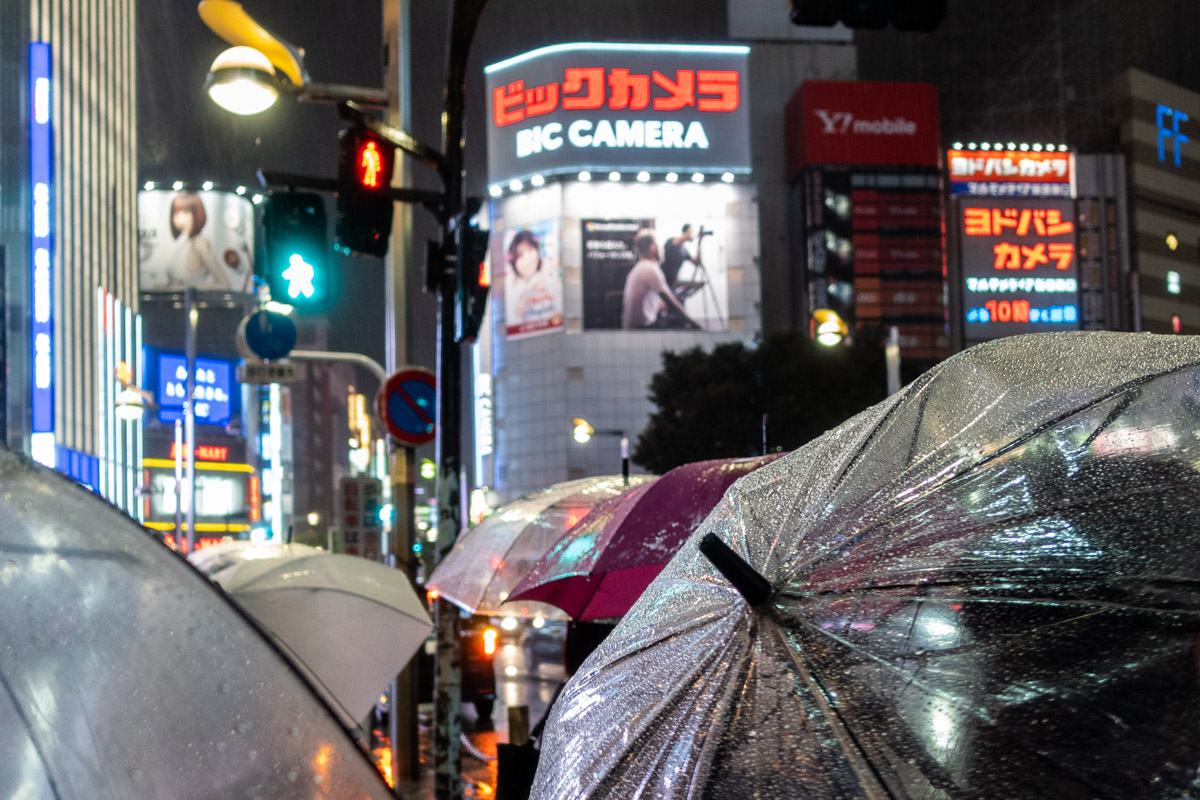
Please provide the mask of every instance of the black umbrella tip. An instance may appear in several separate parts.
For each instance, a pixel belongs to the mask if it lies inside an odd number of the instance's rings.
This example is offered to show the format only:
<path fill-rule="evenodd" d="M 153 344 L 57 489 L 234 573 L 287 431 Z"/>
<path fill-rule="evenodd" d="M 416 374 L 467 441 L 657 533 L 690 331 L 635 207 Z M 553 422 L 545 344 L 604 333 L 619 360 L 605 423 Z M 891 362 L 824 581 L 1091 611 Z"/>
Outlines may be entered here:
<path fill-rule="evenodd" d="M 713 532 L 702 536 L 698 549 L 734 587 L 752 607 L 766 603 L 771 594 L 771 586 L 769 581 L 759 573 L 718 537 Z"/>

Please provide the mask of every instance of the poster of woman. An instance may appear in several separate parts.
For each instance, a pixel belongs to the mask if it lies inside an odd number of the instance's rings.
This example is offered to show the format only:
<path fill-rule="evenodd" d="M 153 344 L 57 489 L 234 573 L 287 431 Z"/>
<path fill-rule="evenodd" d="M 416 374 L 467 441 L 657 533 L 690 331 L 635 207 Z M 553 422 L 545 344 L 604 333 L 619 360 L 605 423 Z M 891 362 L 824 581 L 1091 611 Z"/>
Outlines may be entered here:
<path fill-rule="evenodd" d="M 509 338 L 552 332 L 563 329 L 563 292 L 560 259 L 560 233 L 559 220 L 555 219 L 504 232 L 504 252 L 505 262 L 504 283 L 505 331 Z"/>
<path fill-rule="evenodd" d="M 249 199 L 232 193 L 213 191 L 198 192 L 153 190 L 139 192 L 138 209 L 139 243 L 139 281 L 142 292 L 179 291 L 189 287 L 203 290 L 253 292 L 253 254 L 254 210 Z"/>

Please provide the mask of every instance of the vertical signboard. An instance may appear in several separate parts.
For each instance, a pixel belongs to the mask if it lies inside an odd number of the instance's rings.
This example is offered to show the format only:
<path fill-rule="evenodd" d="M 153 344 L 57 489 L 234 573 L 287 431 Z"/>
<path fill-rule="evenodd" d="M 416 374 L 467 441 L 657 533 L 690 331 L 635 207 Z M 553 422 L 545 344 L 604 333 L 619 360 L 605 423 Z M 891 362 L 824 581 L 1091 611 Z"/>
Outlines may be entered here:
<path fill-rule="evenodd" d="M 560 221 L 556 218 L 517 229 L 505 230 L 503 239 L 505 258 L 504 284 L 505 328 L 506 337 L 511 338 L 561 331 L 563 327 L 563 283 L 561 271 Z"/>
<path fill-rule="evenodd" d="M 960 243 L 965 317 L 964 333 L 967 345 L 1012 334 L 1081 329 L 1074 201 L 1067 200 L 1028 201 L 969 198 L 957 204 L 957 223 Z"/>
<path fill-rule="evenodd" d="M 32 430 L 34 435 L 49 434 L 46 464 L 54 465 L 53 442 L 54 420 L 52 288 L 52 222 L 53 216 L 52 177 L 51 56 L 49 43 L 35 42 L 30 45 L 30 76 L 29 155 L 32 202 L 31 215 L 31 307 L 33 311 L 31 332 L 33 373 L 32 388 Z M 34 457 L 43 460 L 39 454 L 47 445 L 34 441 Z"/>
<path fill-rule="evenodd" d="M 378 560 L 382 557 L 382 521 L 380 515 L 382 505 L 382 482 L 375 478 L 359 476 L 342 478 L 340 487 L 343 551 L 347 554 Z"/>
<path fill-rule="evenodd" d="M 584 328 L 589 330 L 620 329 L 625 278 L 637 261 L 633 244 L 639 231 L 650 224 L 647 220 L 582 220 L 583 323 Z"/>

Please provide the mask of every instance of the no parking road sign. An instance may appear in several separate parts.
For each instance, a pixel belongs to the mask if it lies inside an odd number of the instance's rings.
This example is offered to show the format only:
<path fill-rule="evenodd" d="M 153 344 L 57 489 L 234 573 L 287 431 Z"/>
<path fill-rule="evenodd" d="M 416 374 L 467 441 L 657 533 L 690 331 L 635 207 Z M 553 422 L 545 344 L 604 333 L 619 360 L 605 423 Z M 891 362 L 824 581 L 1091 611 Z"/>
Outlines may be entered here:
<path fill-rule="evenodd" d="M 436 406 L 436 377 L 430 370 L 418 367 L 407 367 L 390 376 L 386 381 L 377 396 L 377 412 L 391 435 L 403 445 L 418 446 L 432 442 L 435 438 Z"/>

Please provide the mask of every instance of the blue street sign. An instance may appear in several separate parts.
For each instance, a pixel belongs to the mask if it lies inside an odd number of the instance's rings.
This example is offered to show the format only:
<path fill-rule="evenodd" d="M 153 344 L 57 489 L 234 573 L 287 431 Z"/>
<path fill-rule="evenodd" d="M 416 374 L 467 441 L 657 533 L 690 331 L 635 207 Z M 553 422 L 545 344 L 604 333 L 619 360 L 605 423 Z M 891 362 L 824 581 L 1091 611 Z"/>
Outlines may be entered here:
<path fill-rule="evenodd" d="M 246 343 L 252 352 L 265 360 L 284 359 L 296 345 L 297 331 L 295 324 L 290 318 L 280 313 L 263 310 L 259 310 L 246 319 L 244 330 Z"/>

